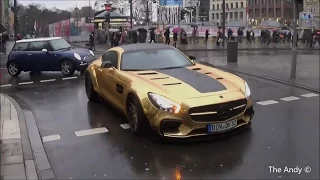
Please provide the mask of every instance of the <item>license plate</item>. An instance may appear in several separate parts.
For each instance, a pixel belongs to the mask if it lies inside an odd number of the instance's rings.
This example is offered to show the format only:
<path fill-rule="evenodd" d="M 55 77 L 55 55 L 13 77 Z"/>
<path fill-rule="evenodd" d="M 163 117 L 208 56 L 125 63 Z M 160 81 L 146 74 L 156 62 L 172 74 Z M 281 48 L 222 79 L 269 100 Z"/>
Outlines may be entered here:
<path fill-rule="evenodd" d="M 230 121 L 221 123 L 213 124 L 209 124 L 208 127 L 208 132 L 212 133 L 213 132 L 218 132 L 227 131 L 237 126 L 237 120 L 232 120 Z"/>

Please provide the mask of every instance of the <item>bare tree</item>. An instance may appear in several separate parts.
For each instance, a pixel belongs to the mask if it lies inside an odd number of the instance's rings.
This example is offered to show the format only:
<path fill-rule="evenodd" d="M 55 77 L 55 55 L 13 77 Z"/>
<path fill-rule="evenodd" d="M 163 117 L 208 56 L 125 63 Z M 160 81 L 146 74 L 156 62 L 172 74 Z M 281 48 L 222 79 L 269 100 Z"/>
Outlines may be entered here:
<path fill-rule="evenodd" d="M 153 13 L 158 9 L 153 9 L 152 7 L 153 1 L 147 0 L 135 0 L 137 1 L 133 1 L 134 5 L 134 17 L 139 18 L 147 19 L 148 16 L 149 21 L 152 21 Z"/>

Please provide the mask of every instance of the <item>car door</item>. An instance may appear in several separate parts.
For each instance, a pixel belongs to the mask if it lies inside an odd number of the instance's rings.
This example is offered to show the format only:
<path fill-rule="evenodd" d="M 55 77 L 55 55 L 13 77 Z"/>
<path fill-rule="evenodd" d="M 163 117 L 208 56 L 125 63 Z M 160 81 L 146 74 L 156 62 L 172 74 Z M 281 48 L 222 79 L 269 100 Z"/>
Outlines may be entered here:
<path fill-rule="evenodd" d="M 29 52 L 29 61 L 33 66 L 35 71 L 43 71 L 50 70 L 50 67 L 53 65 L 49 63 L 52 62 L 54 57 L 50 51 L 50 46 L 47 41 L 35 41 L 30 43 Z M 45 49 L 48 51 L 43 51 L 41 50 Z"/>
<path fill-rule="evenodd" d="M 28 57 L 29 52 L 28 54 L 29 43 L 28 42 L 25 42 L 21 43 L 16 43 L 13 48 L 9 55 L 9 60 L 15 60 L 21 69 L 22 70 L 28 70 L 30 67 L 29 68 Z"/>
<path fill-rule="evenodd" d="M 119 100 L 117 100 L 116 95 L 115 96 L 117 85 L 116 87 L 115 77 L 117 73 L 118 69 L 118 53 L 115 51 L 109 51 L 103 55 L 101 59 L 103 61 L 101 62 L 109 61 L 112 63 L 110 64 L 114 67 L 108 68 L 104 68 L 98 67 L 97 72 L 97 79 L 100 90 L 104 97 L 108 99 L 110 102 L 119 107 Z"/>

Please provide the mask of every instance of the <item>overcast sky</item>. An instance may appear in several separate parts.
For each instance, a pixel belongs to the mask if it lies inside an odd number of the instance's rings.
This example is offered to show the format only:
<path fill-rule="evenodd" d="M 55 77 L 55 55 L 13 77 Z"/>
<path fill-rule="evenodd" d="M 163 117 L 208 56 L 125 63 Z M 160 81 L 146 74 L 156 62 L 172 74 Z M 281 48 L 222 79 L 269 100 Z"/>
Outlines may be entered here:
<path fill-rule="evenodd" d="M 89 0 L 18 0 L 19 3 L 24 5 L 33 4 L 40 4 L 45 6 L 49 8 L 51 8 L 55 7 L 59 9 L 66 9 L 78 7 L 88 6 L 89 4 Z M 93 8 L 94 2 L 94 0 L 90 0 L 90 3 Z"/>

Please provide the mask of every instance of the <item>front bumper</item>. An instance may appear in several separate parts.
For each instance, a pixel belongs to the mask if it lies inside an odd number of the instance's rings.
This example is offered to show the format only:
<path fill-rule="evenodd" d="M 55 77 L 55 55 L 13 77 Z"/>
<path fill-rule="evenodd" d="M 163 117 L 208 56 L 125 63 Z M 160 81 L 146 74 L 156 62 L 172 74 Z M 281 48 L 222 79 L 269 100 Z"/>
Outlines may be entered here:
<path fill-rule="evenodd" d="M 178 115 L 168 113 L 159 111 L 152 118 L 148 117 L 151 127 L 157 134 L 163 137 L 174 138 L 178 138 L 182 139 L 185 138 L 202 137 L 204 138 L 208 136 L 217 136 L 231 132 L 237 129 L 241 129 L 250 124 L 252 119 L 254 115 L 254 111 L 253 106 L 251 100 L 249 100 L 244 110 L 240 113 L 232 117 L 222 121 L 210 121 L 202 122 L 193 120 L 190 116 L 188 112 L 182 113 Z M 216 132 L 212 133 L 208 131 L 208 126 L 212 124 L 217 124 L 226 122 L 230 122 L 232 120 L 237 120 L 237 125 L 231 129 L 226 130 L 228 131 Z"/>
<path fill-rule="evenodd" d="M 85 57 L 84 59 L 80 61 L 76 61 L 75 64 L 75 70 L 79 71 L 83 71 L 87 69 L 87 67 L 96 59 L 93 57 Z"/>

